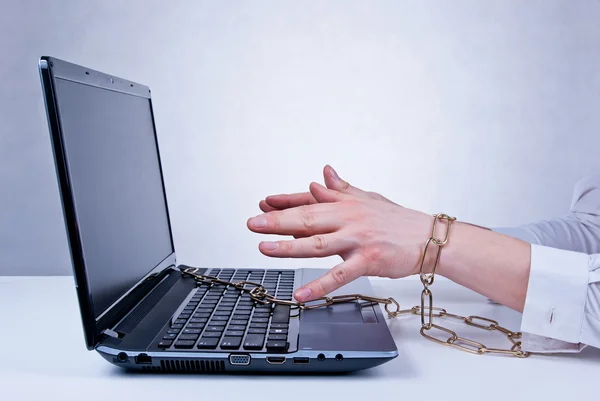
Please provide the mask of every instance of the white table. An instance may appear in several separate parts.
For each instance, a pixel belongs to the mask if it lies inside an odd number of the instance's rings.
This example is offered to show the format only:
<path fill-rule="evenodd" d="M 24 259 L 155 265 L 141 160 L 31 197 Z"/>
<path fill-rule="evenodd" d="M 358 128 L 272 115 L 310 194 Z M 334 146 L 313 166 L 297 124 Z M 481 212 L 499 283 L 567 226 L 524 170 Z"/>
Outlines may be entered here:
<path fill-rule="evenodd" d="M 336 376 L 296 376 L 168 375 L 129 373 L 106 362 L 96 353 L 85 349 L 72 277 L 0 277 L 0 315 L 2 322 L 0 333 L 0 400 L 113 400 L 117 399 L 166 400 L 311 400 L 477 400 L 600 400 L 600 350 L 588 348 L 578 355 L 556 356 L 535 355 L 525 359 L 485 355 L 474 355 L 436 344 L 425 339 L 419 333 L 420 319 L 414 315 L 388 321 L 399 350 L 399 357 L 379 367 L 352 374 Z M 434 303 L 460 315 L 478 314 L 495 319 L 508 328 L 518 328 L 520 315 L 502 306 L 490 304 L 482 297 L 445 280 L 437 280 L 433 287 Z M 376 296 L 394 296 L 405 308 L 417 304 L 421 288 L 418 281 L 411 278 L 402 280 L 372 280 Z M 467 337 L 482 341 L 489 346 L 506 344 L 501 336 L 458 325 L 451 325 Z"/>

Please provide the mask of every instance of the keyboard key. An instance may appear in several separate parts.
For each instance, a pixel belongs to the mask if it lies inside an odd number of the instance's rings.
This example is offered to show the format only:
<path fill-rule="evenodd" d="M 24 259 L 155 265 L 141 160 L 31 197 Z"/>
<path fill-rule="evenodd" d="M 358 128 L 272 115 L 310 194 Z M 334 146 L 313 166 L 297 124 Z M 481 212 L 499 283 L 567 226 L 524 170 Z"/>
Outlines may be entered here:
<path fill-rule="evenodd" d="M 208 332 L 204 333 L 202 338 L 220 338 L 222 334 L 222 331 L 210 331 L 212 332 Z"/>
<path fill-rule="evenodd" d="M 173 341 L 171 340 L 163 340 L 158 343 L 158 347 L 161 348 L 169 348 L 171 345 Z"/>
<path fill-rule="evenodd" d="M 287 329 L 289 325 L 288 323 L 272 323 L 271 326 L 271 328 L 278 328 Z"/>
<path fill-rule="evenodd" d="M 216 320 L 213 318 L 208 324 L 212 326 L 223 326 L 227 325 L 227 321 L 225 320 Z"/>
<path fill-rule="evenodd" d="M 283 341 L 287 340 L 287 335 L 283 334 L 269 334 L 268 339 L 268 341 Z"/>
<path fill-rule="evenodd" d="M 272 323 L 285 323 L 289 322 L 290 308 L 290 306 L 286 305 L 276 305 L 273 311 Z"/>
<path fill-rule="evenodd" d="M 177 336 L 177 334 L 166 334 L 163 338 L 163 340 L 174 340 Z"/>
<path fill-rule="evenodd" d="M 245 325 L 230 325 L 228 328 L 228 330 L 237 331 L 243 331 L 247 328 L 246 327 Z"/>
<path fill-rule="evenodd" d="M 244 331 L 236 331 L 228 330 L 225 334 L 225 336 L 230 337 L 243 337 L 244 333 Z"/>
<path fill-rule="evenodd" d="M 247 318 L 251 315 L 251 311 L 243 312 L 240 311 L 236 311 L 233 316 L 233 319 L 238 319 L 242 320 L 249 319 Z"/>
<path fill-rule="evenodd" d="M 175 348 L 181 348 L 188 349 L 193 347 L 195 342 L 196 341 L 190 340 L 179 340 L 181 341 L 176 341 L 174 345 Z"/>
<path fill-rule="evenodd" d="M 224 337 L 221 343 L 221 348 L 224 349 L 239 349 L 240 345 L 241 345 L 242 337 Z"/>
<path fill-rule="evenodd" d="M 178 340 L 197 340 L 199 336 L 199 334 L 181 334 Z"/>
<path fill-rule="evenodd" d="M 224 328 L 223 326 L 208 326 L 207 328 L 206 326 L 205 332 L 221 332 L 225 329 Z"/>
<path fill-rule="evenodd" d="M 231 311 L 223 311 L 217 310 L 214 314 L 214 316 L 223 316 L 227 317 L 231 315 Z"/>
<path fill-rule="evenodd" d="M 275 328 L 270 330 L 270 334 L 288 334 L 288 330 L 286 329 L 281 329 Z"/>
<path fill-rule="evenodd" d="M 191 323 L 187 325 L 186 328 L 195 329 L 200 329 L 204 328 L 205 324 L 206 323 Z"/>
<path fill-rule="evenodd" d="M 186 319 L 186 320 L 190 318 L 191 314 L 189 313 L 181 313 L 178 317 L 178 319 Z"/>
<path fill-rule="evenodd" d="M 201 330 L 199 329 L 189 329 L 187 328 L 183 330 L 184 335 L 185 334 L 200 334 L 201 332 Z"/>
<path fill-rule="evenodd" d="M 267 318 L 253 318 L 252 321 L 252 323 L 268 323 L 269 321 L 269 319 Z"/>
<path fill-rule="evenodd" d="M 248 331 L 248 333 L 253 334 L 265 334 L 267 330 L 265 329 L 267 328 L 250 328 Z"/>
<path fill-rule="evenodd" d="M 234 319 L 233 321 L 232 319 L 230 323 L 233 325 L 246 325 L 248 322 L 248 320 L 244 320 Z"/>
<path fill-rule="evenodd" d="M 270 317 L 270 313 L 263 312 L 261 313 L 254 313 L 253 317 L 256 318 L 268 318 Z"/>
<path fill-rule="evenodd" d="M 179 329 L 183 328 L 183 324 L 172 324 L 171 327 L 171 329 Z"/>
<path fill-rule="evenodd" d="M 253 321 L 250 325 L 251 330 L 253 328 L 266 329 L 268 325 L 267 323 L 253 323 Z"/>
<path fill-rule="evenodd" d="M 211 313 L 205 313 L 199 312 L 201 313 L 196 313 L 192 316 L 195 318 L 207 318 L 211 316 Z"/>
<path fill-rule="evenodd" d="M 286 352 L 289 346 L 289 344 L 285 341 L 267 341 L 266 345 L 267 351 L 272 352 Z"/>
<path fill-rule="evenodd" d="M 202 318 L 192 318 L 190 321 L 190 323 L 206 323 L 208 320 L 208 318 L 204 317 Z"/>
<path fill-rule="evenodd" d="M 215 321 L 228 321 L 229 319 L 229 315 L 216 315 L 210 320 Z"/>
<path fill-rule="evenodd" d="M 187 319 L 177 319 L 173 322 L 176 324 L 185 324 L 187 321 Z"/>
<path fill-rule="evenodd" d="M 178 334 L 180 331 L 180 329 L 171 329 L 166 332 L 169 334 Z"/>
<path fill-rule="evenodd" d="M 262 350 L 265 339 L 265 335 L 263 334 L 248 334 L 244 342 L 244 349 L 251 350 Z"/>

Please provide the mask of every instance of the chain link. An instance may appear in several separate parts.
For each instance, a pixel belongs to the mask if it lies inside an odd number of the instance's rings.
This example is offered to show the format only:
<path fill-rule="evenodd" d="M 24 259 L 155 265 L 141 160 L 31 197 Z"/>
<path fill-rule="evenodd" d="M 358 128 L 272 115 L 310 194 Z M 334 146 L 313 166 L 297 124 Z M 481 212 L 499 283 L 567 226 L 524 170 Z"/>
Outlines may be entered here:
<path fill-rule="evenodd" d="M 409 314 L 420 316 L 421 320 L 421 327 L 420 332 L 422 336 L 434 342 L 474 354 L 498 354 L 509 355 L 521 358 L 529 357 L 530 353 L 521 349 L 521 333 L 512 331 L 500 326 L 497 321 L 479 316 L 464 316 L 448 313 L 445 309 L 433 306 L 433 294 L 429 287 L 434 283 L 435 272 L 439 262 L 442 247 L 448 243 L 451 225 L 456 219 L 445 214 L 435 214 L 430 238 L 426 242 L 420 265 L 420 278 L 423 288 L 421 295 L 421 304 L 408 309 L 402 310 L 399 303 L 393 298 L 382 298 L 357 294 L 339 295 L 330 297 L 326 296 L 305 303 L 279 299 L 268 293 L 267 289 L 261 284 L 248 281 L 231 282 L 211 276 L 198 274 L 199 268 L 187 268 L 181 271 L 185 275 L 192 276 L 198 282 L 202 284 L 231 286 L 250 295 L 251 299 L 260 304 L 278 304 L 291 306 L 292 309 L 307 310 L 326 307 L 336 304 L 358 301 L 364 301 L 374 304 L 383 304 L 386 313 L 391 318 Z M 508 349 L 490 348 L 481 343 L 458 336 L 456 332 L 440 325 L 434 323 L 434 318 L 456 320 L 473 327 L 488 331 L 496 331 L 507 336 L 512 346 Z M 428 250 L 431 244 L 437 247 L 434 264 L 431 272 L 425 273 L 424 268 Z M 443 220 L 447 223 L 446 233 L 443 239 L 437 238 L 436 233 Z"/>

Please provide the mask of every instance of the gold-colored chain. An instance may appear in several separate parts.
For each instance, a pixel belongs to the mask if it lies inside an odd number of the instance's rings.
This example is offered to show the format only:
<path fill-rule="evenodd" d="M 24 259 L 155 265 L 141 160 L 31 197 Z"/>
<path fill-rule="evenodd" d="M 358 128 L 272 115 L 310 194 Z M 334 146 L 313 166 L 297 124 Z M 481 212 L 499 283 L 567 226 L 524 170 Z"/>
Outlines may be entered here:
<path fill-rule="evenodd" d="M 192 276 L 199 283 L 210 285 L 219 285 L 230 286 L 250 295 L 251 299 L 260 304 L 274 304 L 287 305 L 300 310 L 307 310 L 326 307 L 334 304 L 361 301 L 383 304 L 386 312 L 391 319 L 406 314 L 421 315 L 421 335 L 434 342 L 475 354 L 495 353 L 509 355 L 521 358 L 528 357 L 530 353 L 521 349 L 521 340 L 522 333 L 509 330 L 499 325 L 497 321 L 478 316 L 464 316 L 448 313 L 445 309 L 433 306 L 433 295 L 430 288 L 434 281 L 435 272 L 440 259 L 441 249 L 448 243 L 451 225 L 457 219 L 444 214 L 435 214 L 430 238 L 426 242 L 420 265 L 420 280 L 424 287 L 421 296 L 421 304 L 408 309 L 401 310 L 398 302 L 393 298 L 383 298 L 368 296 L 360 294 L 353 294 L 319 298 L 305 303 L 287 300 L 281 300 L 270 294 L 262 284 L 249 281 L 230 282 L 213 276 L 198 274 L 199 268 L 187 268 L 183 270 L 183 274 Z M 489 331 L 497 331 L 507 336 L 512 348 L 501 349 L 497 348 L 490 348 L 481 343 L 458 336 L 456 332 L 432 322 L 434 317 L 439 318 L 453 319 L 474 327 Z M 427 253 L 432 243 L 437 247 L 434 264 L 430 273 L 425 272 L 424 267 Z M 441 221 L 447 221 L 446 233 L 443 240 L 436 236 L 436 230 Z M 436 337 L 432 332 L 433 328 L 443 333 L 450 336 L 446 339 Z"/>

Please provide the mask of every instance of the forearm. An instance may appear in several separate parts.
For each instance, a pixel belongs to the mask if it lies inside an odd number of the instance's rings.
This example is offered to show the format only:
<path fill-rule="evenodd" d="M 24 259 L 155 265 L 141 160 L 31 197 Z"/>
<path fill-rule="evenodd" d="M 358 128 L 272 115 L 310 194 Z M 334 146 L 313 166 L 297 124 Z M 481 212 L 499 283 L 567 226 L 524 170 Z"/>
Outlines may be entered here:
<path fill-rule="evenodd" d="M 530 243 L 472 225 L 456 222 L 452 224 L 449 241 L 442 250 L 440 261 L 436 274 L 443 276 L 459 284 L 522 313 L 525 302 L 529 276 L 531 257 Z"/>

